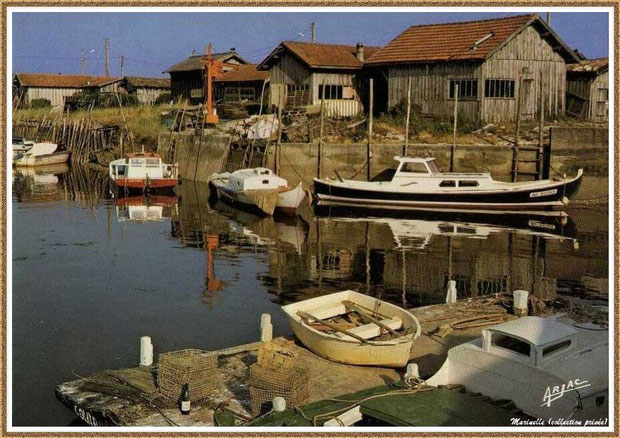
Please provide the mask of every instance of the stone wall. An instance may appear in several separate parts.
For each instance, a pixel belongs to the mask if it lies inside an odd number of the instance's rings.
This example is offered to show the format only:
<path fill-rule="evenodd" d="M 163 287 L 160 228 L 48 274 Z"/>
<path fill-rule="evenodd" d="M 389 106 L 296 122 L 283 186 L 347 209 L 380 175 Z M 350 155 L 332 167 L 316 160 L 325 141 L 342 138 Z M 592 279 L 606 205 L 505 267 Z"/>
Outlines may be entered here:
<path fill-rule="evenodd" d="M 552 150 L 557 149 L 573 148 L 586 149 L 608 149 L 608 127 L 578 127 L 558 126 L 551 128 Z"/>

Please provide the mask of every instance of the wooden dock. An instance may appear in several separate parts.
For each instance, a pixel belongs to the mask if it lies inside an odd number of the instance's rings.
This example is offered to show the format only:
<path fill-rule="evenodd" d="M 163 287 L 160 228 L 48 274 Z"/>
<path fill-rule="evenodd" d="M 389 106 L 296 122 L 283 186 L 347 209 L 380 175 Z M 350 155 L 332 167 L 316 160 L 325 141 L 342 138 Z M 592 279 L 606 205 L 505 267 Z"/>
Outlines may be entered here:
<path fill-rule="evenodd" d="M 156 387 L 157 366 L 141 367 L 104 371 L 59 385 L 56 389 L 57 397 L 79 417 L 91 426 L 213 426 L 218 424 L 217 417 L 222 413 L 235 418 L 235 424 L 243 424 L 252 419 L 248 383 L 250 366 L 257 361 L 257 350 L 261 344 L 257 342 L 217 351 L 220 380 L 218 387 L 207 399 L 192 403 L 191 415 L 182 415 L 176 403 L 165 398 Z M 435 373 L 443 363 L 450 348 L 479 336 L 482 329 L 495 321 L 514 318 L 496 299 L 459 302 L 451 305 L 435 305 L 411 310 L 420 320 L 423 329 L 420 338 L 414 342 L 410 360 L 418 364 L 421 376 L 425 378 Z M 365 390 L 399 381 L 404 370 L 346 365 L 323 359 L 292 340 L 277 337 L 273 342 L 283 345 L 297 353 L 300 361 L 309 368 L 310 396 L 305 404 Z"/>

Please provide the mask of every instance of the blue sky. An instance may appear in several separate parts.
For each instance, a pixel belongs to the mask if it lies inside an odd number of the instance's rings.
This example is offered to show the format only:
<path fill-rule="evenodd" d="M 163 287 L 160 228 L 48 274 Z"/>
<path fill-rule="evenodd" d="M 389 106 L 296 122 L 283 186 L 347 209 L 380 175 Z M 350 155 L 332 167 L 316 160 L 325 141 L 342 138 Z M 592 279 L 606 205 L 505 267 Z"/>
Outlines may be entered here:
<path fill-rule="evenodd" d="M 207 43 L 211 43 L 215 51 L 225 51 L 232 47 L 250 62 L 259 62 L 282 40 L 308 41 L 310 37 L 310 22 L 316 22 L 317 42 L 355 44 L 360 41 L 366 45 L 384 45 L 408 27 L 415 24 L 449 22 L 482 19 L 525 13 L 500 13 L 340 12 L 320 13 L 298 12 L 171 12 L 162 13 L 98 12 L 51 13 L 47 12 L 21 12 L 13 14 L 13 72 L 80 73 L 81 48 L 87 52 L 86 67 L 86 74 L 104 74 L 104 37 L 110 39 L 110 74 L 120 75 L 120 55 L 125 56 L 125 74 L 160 77 L 168 77 L 162 73 L 168 67 L 190 55 L 192 51 L 203 52 Z M 577 48 L 588 57 L 594 58 L 608 55 L 608 17 L 606 13 L 553 12 L 551 22 L 554 29 L 571 48 Z"/>

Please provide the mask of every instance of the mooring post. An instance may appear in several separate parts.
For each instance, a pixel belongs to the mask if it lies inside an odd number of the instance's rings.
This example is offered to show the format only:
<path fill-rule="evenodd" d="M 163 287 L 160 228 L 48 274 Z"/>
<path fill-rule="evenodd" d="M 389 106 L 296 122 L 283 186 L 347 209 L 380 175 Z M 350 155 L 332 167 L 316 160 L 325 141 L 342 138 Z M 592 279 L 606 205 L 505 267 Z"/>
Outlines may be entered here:
<path fill-rule="evenodd" d="M 320 116 L 320 132 L 318 145 L 317 160 L 317 178 L 321 178 L 322 155 L 322 151 L 324 130 L 324 116 L 325 94 L 325 80 L 323 80 L 321 97 Z"/>
<path fill-rule="evenodd" d="M 149 366 L 153 364 L 153 346 L 151 342 L 151 338 L 148 336 L 143 336 L 140 340 L 140 366 Z"/>
<path fill-rule="evenodd" d="M 455 81 L 454 86 L 454 108 L 453 119 L 454 117 L 453 126 L 453 143 L 451 148 L 450 165 L 450 172 L 454 172 L 454 158 L 456 147 L 457 119 L 458 121 L 458 105 L 459 85 L 457 81 Z"/>
<path fill-rule="evenodd" d="M 528 312 L 528 302 L 529 292 L 524 290 L 514 290 L 513 293 L 513 310 L 515 314 L 520 317 L 527 316 Z"/>
<path fill-rule="evenodd" d="M 536 153 L 536 170 L 537 176 L 535 177 L 539 180 L 544 178 L 542 178 L 543 170 L 542 172 L 543 150 L 543 142 L 544 138 L 543 134 L 544 126 L 544 95 L 543 80 L 544 76 L 541 70 L 540 76 L 539 91 L 539 121 L 538 126 L 539 130 L 538 137 L 538 149 Z"/>
<path fill-rule="evenodd" d="M 406 113 L 405 134 L 405 141 L 403 149 L 403 156 L 407 156 L 408 152 L 409 138 L 410 114 L 411 108 L 411 81 L 412 83 L 411 77 L 408 78 L 407 99 L 407 109 Z"/>
<path fill-rule="evenodd" d="M 369 98 L 368 121 L 368 132 L 367 155 L 367 181 L 371 181 L 372 169 L 371 163 L 372 161 L 372 139 L 373 121 L 374 101 L 373 103 L 374 94 L 373 85 L 374 87 L 374 82 L 373 78 L 369 78 Z"/>
<path fill-rule="evenodd" d="M 277 139 L 274 156 L 274 173 L 279 174 L 281 163 L 280 164 L 281 156 L 281 150 L 282 128 L 282 108 L 284 104 L 283 93 L 280 93 L 280 101 L 278 107 L 278 132 Z"/>
<path fill-rule="evenodd" d="M 267 313 L 261 314 L 260 333 L 260 338 L 261 342 L 265 343 L 271 341 L 273 337 L 273 326 L 271 320 L 271 315 Z"/>

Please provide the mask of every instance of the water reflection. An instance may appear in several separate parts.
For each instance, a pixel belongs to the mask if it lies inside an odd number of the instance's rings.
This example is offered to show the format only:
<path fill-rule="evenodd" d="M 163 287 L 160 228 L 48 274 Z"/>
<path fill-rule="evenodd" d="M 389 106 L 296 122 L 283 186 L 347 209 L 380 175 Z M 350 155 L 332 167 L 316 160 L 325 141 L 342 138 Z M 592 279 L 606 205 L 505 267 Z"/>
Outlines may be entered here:
<path fill-rule="evenodd" d="M 178 196 L 171 196 L 149 195 L 147 196 L 130 196 L 117 198 L 115 203 L 118 222 L 127 221 L 140 222 L 159 221 L 178 216 Z"/>

